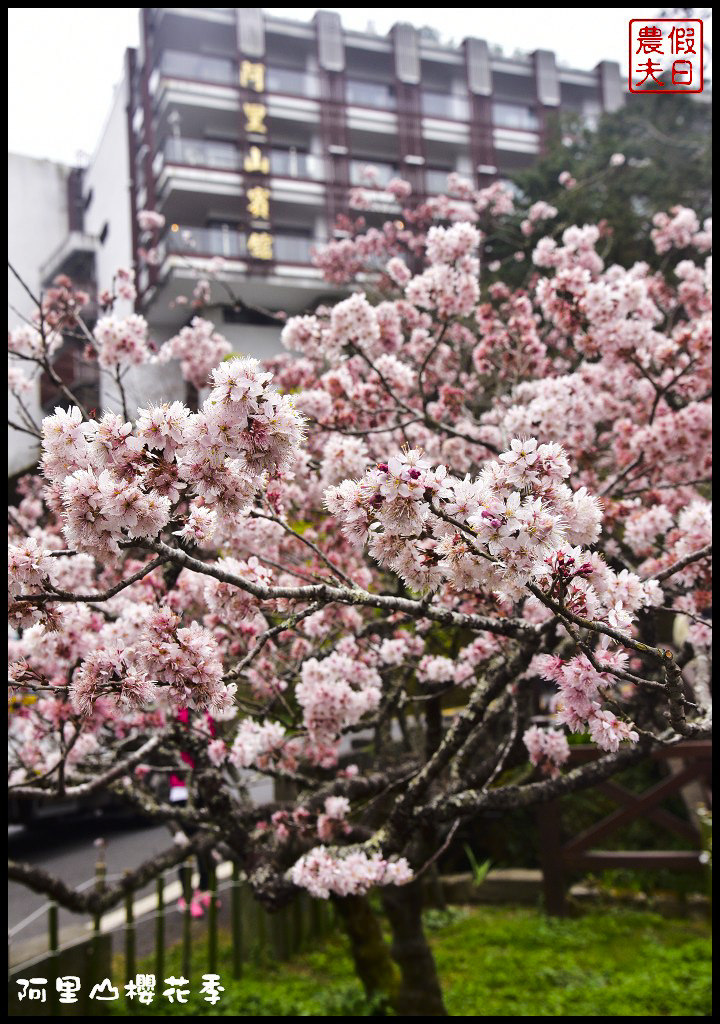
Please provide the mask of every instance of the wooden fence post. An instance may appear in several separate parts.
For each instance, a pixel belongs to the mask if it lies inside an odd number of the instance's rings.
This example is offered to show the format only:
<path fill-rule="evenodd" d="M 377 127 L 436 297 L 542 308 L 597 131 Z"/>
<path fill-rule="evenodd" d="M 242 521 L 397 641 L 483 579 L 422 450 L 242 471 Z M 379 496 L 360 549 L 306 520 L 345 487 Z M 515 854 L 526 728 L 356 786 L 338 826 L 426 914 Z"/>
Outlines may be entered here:
<path fill-rule="evenodd" d="M 92 984 L 100 982 L 102 954 L 102 943 L 101 939 L 102 929 L 102 915 L 96 914 L 93 919 L 93 949 L 91 958 L 93 975 Z M 98 852 L 98 858 L 95 864 L 95 889 L 99 894 L 105 890 L 107 870 L 105 856 L 105 840 L 99 837 L 94 844 Z"/>
<path fill-rule="evenodd" d="M 238 979 L 242 976 L 243 945 L 242 904 L 240 874 L 238 865 L 233 863 L 232 875 L 231 898 L 232 959 L 233 978 Z"/>
<path fill-rule="evenodd" d="M 314 942 L 321 935 L 322 923 L 322 914 L 321 901 L 313 896 L 310 901 L 309 913 L 310 931 L 311 936 Z"/>
<path fill-rule="evenodd" d="M 58 907 L 56 903 L 50 902 L 48 909 L 48 928 L 49 948 L 53 970 L 55 977 L 50 978 L 50 989 L 49 998 L 51 1015 L 59 1015 L 60 1011 L 57 996 L 56 982 L 59 942 Z"/>
<path fill-rule="evenodd" d="M 295 955 L 302 949 L 303 939 L 303 910 L 301 896 L 292 901 L 290 910 L 291 924 L 290 947 L 291 955 Z"/>
<path fill-rule="evenodd" d="M 161 874 L 156 880 L 157 905 L 155 935 L 155 971 L 158 985 L 162 985 L 164 980 L 165 944 L 165 913 L 164 890 L 164 875 Z"/>
<path fill-rule="evenodd" d="M 190 982 L 192 944 L 191 921 L 191 912 L 190 908 L 192 893 L 192 861 L 186 861 L 183 867 L 183 887 L 185 903 L 183 918 L 182 959 L 182 975 Z"/>
<path fill-rule="evenodd" d="M 263 906 L 253 897 L 250 902 L 251 910 L 254 920 L 256 928 L 256 942 L 254 950 L 255 962 L 262 962 L 268 943 L 268 916 Z"/>
<path fill-rule="evenodd" d="M 274 956 L 280 963 L 288 959 L 288 945 L 287 922 L 286 907 L 276 911 L 270 915 L 270 927 L 272 950 Z"/>
<path fill-rule="evenodd" d="M 554 916 L 565 916 L 567 912 L 565 893 L 565 882 L 562 857 L 561 818 L 559 802 L 555 800 L 538 805 L 535 812 L 539 836 L 539 857 L 543 874 L 543 881 L 545 908 L 547 913 Z"/>
<path fill-rule="evenodd" d="M 126 982 L 134 981 L 136 974 L 136 937 L 134 916 L 133 893 L 129 892 L 125 899 L 126 926 L 125 943 L 125 978 Z"/>
<path fill-rule="evenodd" d="M 217 930 L 218 925 L 217 904 L 217 877 L 214 863 L 209 869 L 208 874 L 208 881 L 210 896 L 210 901 L 208 911 L 208 972 L 213 974 L 217 972 L 217 941 L 218 937 Z"/>

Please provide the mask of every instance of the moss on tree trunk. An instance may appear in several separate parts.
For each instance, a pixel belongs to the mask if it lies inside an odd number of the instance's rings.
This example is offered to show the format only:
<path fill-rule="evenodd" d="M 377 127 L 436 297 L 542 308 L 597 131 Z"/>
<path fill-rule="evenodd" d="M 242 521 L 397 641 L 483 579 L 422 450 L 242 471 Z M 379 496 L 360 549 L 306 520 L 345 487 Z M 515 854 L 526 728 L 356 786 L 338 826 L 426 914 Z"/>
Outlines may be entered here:
<path fill-rule="evenodd" d="M 397 1009 L 397 1001 L 400 989 L 400 976 L 383 936 L 380 921 L 366 896 L 350 896 L 342 898 L 335 898 L 334 902 L 346 933 L 349 939 L 356 971 L 368 998 L 377 1008 L 376 1015 L 384 1015 L 389 1008 Z"/>
<path fill-rule="evenodd" d="M 401 984 L 394 1005 L 397 1014 L 401 1016 L 447 1016 L 434 958 L 425 936 L 422 918 L 423 901 L 422 884 L 419 879 L 409 884 L 399 887 L 389 886 L 384 889 L 382 895 L 384 909 L 392 931 L 392 955 L 401 972 Z"/>

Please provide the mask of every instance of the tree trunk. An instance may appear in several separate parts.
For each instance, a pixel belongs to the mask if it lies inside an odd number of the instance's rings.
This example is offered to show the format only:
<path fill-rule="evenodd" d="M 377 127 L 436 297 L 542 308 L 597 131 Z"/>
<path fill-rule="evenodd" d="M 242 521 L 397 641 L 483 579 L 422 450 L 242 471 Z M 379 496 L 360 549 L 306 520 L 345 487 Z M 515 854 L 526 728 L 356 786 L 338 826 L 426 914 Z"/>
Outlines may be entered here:
<path fill-rule="evenodd" d="M 382 891 L 383 906 L 393 933 L 392 955 L 401 972 L 400 989 L 394 1004 L 398 1016 L 447 1016 L 434 958 L 425 936 L 422 920 L 422 882 L 417 880 L 400 887 L 388 886 Z"/>
<path fill-rule="evenodd" d="M 385 1015 L 390 1006 L 396 1010 L 400 984 L 399 974 L 383 936 L 380 922 L 366 896 L 349 896 L 333 900 L 349 940 L 356 971 L 368 998 L 375 1003 L 377 1016 Z"/>

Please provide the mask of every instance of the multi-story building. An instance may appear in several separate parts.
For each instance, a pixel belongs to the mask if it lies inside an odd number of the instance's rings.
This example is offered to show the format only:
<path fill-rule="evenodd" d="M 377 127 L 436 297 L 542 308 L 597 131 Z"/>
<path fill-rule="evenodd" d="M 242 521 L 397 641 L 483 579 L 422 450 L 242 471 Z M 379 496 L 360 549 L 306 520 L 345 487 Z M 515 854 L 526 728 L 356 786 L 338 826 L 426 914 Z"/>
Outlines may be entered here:
<path fill-rule="evenodd" d="M 25 323 L 31 316 L 35 307 L 33 296 L 37 296 L 45 279 L 44 268 L 45 262 L 63 247 L 71 246 L 77 259 L 82 248 L 76 233 L 79 222 L 78 200 L 80 195 L 81 172 L 61 163 L 8 153 L 8 328 L 15 328 Z M 8 472 L 10 476 L 25 468 L 35 460 L 36 448 L 34 438 L 23 430 L 12 430 L 9 435 Z M 33 394 L 24 397 L 24 405 L 37 421 L 49 381 L 43 380 Z M 9 420 L 22 425 L 22 417 L 17 398 L 8 394 Z M 71 268 L 75 274 L 79 269 L 76 262 Z"/>
<path fill-rule="evenodd" d="M 559 67 L 553 53 L 542 49 L 526 57 L 503 58 L 481 39 L 469 36 L 458 47 L 441 44 L 432 32 L 398 22 L 387 36 L 343 30 L 338 13 L 319 10 L 310 24 L 267 16 L 261 9 L 142 8 L 140 48 L 127 50 L 124 74 L 96 153 L 83 173 L 81 203 L 75 205 L 67 239 L 43 266 L 43 279 L 78 268 L 100 288 L 108 287 L 118 266 L 136 267 L 138 291 L 137 310 L 148 318 L 153 338 L 162 343 L 189 320 L 188 306 L 181 304 L 214 257 L 224 260 L 205 312 L 239 350 L 263 356 L 278 350 L 278 326 L 257 308 L 297 313 L 333 293 L 311 261 L 311 247 L 333 236 L 337 214 L 349 212 L 351 190 L 362 183 L 366 165 L 374 166 L 378 188 L 372 210 L 362 212 L 369 224 L 402 212 L 382 186 L 395 176 L 411 181 L 414 201 L 444 192 L 450 171 L 472 179 L 480 188 L 531 163 L 544 148 L 550 118 L 559 111 L 573 111 L 590 120 L 623 104 L 619 65 L 605 60 L 590 72 Z M 145 368 L 134 390 L 152 398 L 179 384 L 166 367 L 155 375 Z M 150 209 L 163 214 L 166 224 L 161 239 L 146 237 L 138 227 L 137 212 Z M 152 262 L 138 258 L 150 247 Z"/>
<path fill-rule="evenodd" d="M 174 303 L 212 257 L 224 257 L 223 275 L 236 293 L 252 305 L 295 312 L 328 291 L 310 261 L 311 246 L 332 236 L 336 214 L 348 211 L 349 191 L 362 183 L 363 168 L 373 164 L 380 187 L 395 175 L 411 180 L 417 199 L 444 191 L 450 171 L 472 178 L 480 186 L 529 164 L 542 150 L 550 116 L 559 110 L 574 111 L 590 119 L 623 103 L 619 66 L 608 61 L 587 72 L 559 67 L 552 52 L 539 50 L 525 59 L 499 57 L 482 39 L 470 38 L 453 48 L 408 24 L 397 24 L 387 36 L 343 30 L 338 14 L 319 10 L 310 25 L 267 16 L 260 9 L 146 8 L 141 9 L 141 46 L 127 52 L 125 77 L 104 137 L 85 176 L 85 227 L 97 240 L 98 281 L 103 286 L 119 262 L 138 266 L 139 306 L 159 334 L 173 333 L 187 317 L 187 309 Z M 155 265 L 139 264 L 136 253 L 147 244 L 137 226 L 137 212 L 146 208 L 162 212 L 167 222 Z M 249 318 L 217 293 L 217 320 L 231 337 Z M 257 322 L 252 344 L 263 349 L 263 326 L 269 340 L 277 328 Z M 376 216 L 399 211 L 389 195 Z"/>

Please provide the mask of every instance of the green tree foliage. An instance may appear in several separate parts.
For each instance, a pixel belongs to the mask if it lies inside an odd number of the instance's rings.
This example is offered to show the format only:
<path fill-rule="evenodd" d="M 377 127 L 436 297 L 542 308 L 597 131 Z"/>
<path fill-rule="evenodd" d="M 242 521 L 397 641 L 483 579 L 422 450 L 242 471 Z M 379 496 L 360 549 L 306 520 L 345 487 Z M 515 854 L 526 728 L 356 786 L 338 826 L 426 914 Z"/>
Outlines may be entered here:
<path fill-rule="evenodd" d="M 558 222 L 577 224 L 606 222 L 608 233 L 608 260 L 627 263 L 652 257 L 652 246 L 649 235 L 653 213 L 679 205 L 693 208 L 702 222 L 711 213 L 711 104 L 678 94 L 654 94 L 628 95 L 625 107 L 614 113 L 603 115 L 595 129 L 586 128 L 578 117 L 555 118 L 549 126 L 550 138 L 546 155 L 532 168 L 517 174 L 514 180 L 530 204 L 540 200 L 551 201 L 559 210 Z M 567 170 L 578 183 L 568 190 L 558 186 L 558 176 Z M 621 167 L 610 167 L 610 157 L 618 152 L 627 159 Z"/>

